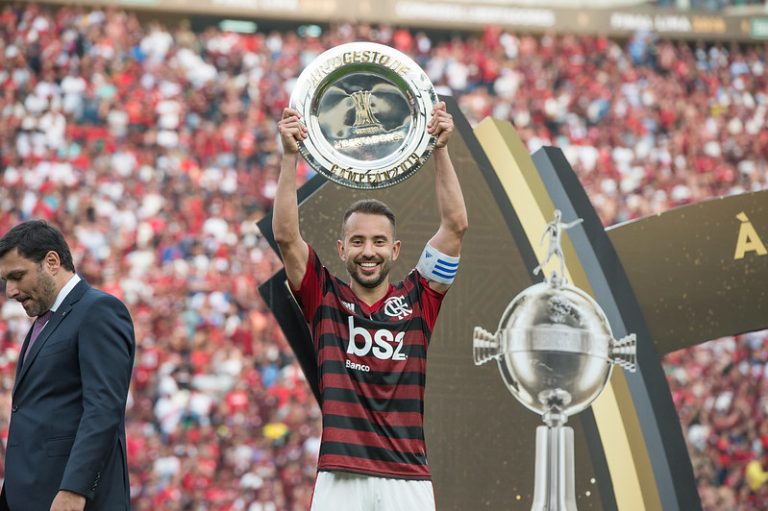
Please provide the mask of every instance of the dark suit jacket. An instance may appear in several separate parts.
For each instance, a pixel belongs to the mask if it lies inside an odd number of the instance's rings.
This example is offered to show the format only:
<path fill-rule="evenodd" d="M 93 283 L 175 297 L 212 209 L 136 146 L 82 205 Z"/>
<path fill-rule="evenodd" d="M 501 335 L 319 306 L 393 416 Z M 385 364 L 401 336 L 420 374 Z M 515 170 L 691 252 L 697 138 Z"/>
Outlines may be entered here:
<path fill-rule="evenodd" d="M 6 477 L 2 491 L 10 511 L 47 511 L 59 489 L 74 491 L 87 497 L 86 510 L 122 511 L 130 508 L 124 419 L 127 395 L 133 364 L 135 345 L 132 321 L 126 306 L 116 298 L 91 287 L 83 280 L 76 285 L 53 315 L 22 363 L 29 340 L 28 333 L 18 363 L 12 401 L 12 409 L 5 464 Z"/>

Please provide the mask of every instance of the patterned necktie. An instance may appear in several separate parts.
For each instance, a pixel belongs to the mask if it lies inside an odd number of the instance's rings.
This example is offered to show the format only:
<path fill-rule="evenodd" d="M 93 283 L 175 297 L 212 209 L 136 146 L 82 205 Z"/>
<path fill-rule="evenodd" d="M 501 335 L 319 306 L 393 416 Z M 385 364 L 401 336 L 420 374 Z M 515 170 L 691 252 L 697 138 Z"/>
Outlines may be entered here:
<path fill-rule="evenodd" d="M 24 355 L 24 359 L 25 361 L 28 354 L 29 354 L 35 342 L 39 336 L 43 328 L 47 323 L 51 316 L 52 316 L 53 312 L 49 310 L 43 314 L 39 315 L 35 321 L 29 343 L 26 351 Z"/>

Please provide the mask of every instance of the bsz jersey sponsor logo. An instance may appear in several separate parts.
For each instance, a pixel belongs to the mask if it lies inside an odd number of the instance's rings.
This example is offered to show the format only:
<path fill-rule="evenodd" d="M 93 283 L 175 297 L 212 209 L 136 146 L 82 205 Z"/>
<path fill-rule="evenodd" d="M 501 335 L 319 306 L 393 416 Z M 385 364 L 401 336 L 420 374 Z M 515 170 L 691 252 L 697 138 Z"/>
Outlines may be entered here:
<path fill-rule="evenodd" d="M 347 348 L 347 354 L 350 354 L 362 357 L 372 354 L 378 359 L 387 360 L 406 360 L 407 356 L 402 352 L 403 346 L 404 332 L 400 332 L 395 335 L 389 330 L 385 329 L 379 329 L 372 333 L 364 328 L 355 326 L 353 316 L 349 316 L 348 320 L 349 332 L 350 337 Z"/>

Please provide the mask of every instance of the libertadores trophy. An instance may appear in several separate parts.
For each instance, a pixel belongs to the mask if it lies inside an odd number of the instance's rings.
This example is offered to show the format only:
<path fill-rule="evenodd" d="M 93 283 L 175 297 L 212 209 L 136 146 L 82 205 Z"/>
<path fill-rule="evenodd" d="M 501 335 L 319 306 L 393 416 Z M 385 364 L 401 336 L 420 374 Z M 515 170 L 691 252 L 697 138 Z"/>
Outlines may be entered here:
<path fill-rule="evenodd" d="M 597 398 L 609 380 L 613 366 L 617 364 L 630 371 L 636 370 L 636 338 L 634 333 L 615 341 L 606 317 L 600 306 L 585 292 L 569 283 L 565 277 L 561 238 L 562 230 L 571 228 L 582 220 L 562 224 L 560 212 L 556 210 L 554 220 L 548 224 L 544 236 L 550 241 L 546 258 L 533 273 L 538 273 L 553 256 L 558 257 L 560 272 L 553 271 L 545 280 L 524 290 L 514 298 L 503 313 L 496 334 L 475 326 L 473 343 L 474 359 L 476 366 L 496 359 L 504 382 L 510 391 L 524 406 L 541 415 L 546 426 L 538 427 L 536 433 L 535 481 L 532 511 L 576 511 L 573 428 L 565 426 L 568 417 L 584 410 Z"/>
<path fill-rule="evenodd" d="M 350 188 L 369 189 L 383 188 L 401 182 L 415 173 L 428 159 L 435 146 L 435 139 L 425 131 L 438 97 L 431 82 L 420 67 L 406 55 L 388 46 L 366 42 L 354 42 L 331 48 L 314 59 L 300 74 L 290 99 L 290 106 L 299 112 L 308 130 L 308 137 L 299 144 L 301 154 L 313 169 L 330 180 Z"/>

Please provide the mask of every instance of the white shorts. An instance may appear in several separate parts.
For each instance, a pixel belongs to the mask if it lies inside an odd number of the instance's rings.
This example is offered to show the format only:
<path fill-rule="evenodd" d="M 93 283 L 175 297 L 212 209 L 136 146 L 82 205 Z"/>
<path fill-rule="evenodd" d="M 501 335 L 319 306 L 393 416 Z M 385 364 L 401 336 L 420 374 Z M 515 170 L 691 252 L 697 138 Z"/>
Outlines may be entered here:
<path fill-rule="evenodd" d="M 317 473 L 312 501 L 311 511 L 435 511 L 435 504 L 432 481 L 385 478 L 337 471 L 321 471 Z"/>

